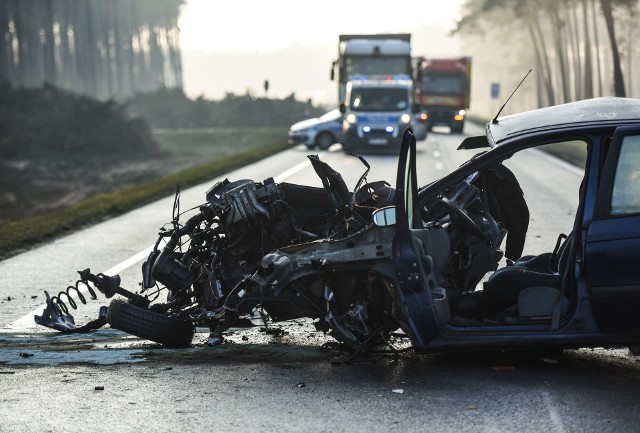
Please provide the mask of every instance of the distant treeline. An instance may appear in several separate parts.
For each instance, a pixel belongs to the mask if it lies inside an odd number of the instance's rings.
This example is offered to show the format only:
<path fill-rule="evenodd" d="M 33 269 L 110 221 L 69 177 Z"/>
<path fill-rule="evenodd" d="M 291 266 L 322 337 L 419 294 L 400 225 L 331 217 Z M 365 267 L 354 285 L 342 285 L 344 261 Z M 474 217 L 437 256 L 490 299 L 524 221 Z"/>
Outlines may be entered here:
<path fill-rule="evenodd" d="M 248 94 L 240 96 L 229 94 L 222 100 L 188 99 L 181 90 L 160 89 L 154 92 L 139 94 L 127 102 L 118 102 L 112 99 L 104 101 L 78 94 L 47 84 L 37 88 L 16 87 L 6 82 L 0 84 L 0 156 L 5 159 L 38 158 L 66 158 L 74 155 L 78 157 L 97 154 L 115 157 L 125 155 L 140 155 L 158 150 L 149 127 L 170 129 L 232 127 L 287 127 L 298 121 L 323 114 L 326 110 L 295 99 L 294 95 L 281 99 L 255 98 Z"/>
<path fill-rule="evenodd" d="M 83 95 L 79 95 L 47 84 L 38 88 L 16 88 L 5 82 L 0 84 L 0 145 L 2 159 L 42 158 L 47 159 L 78 157 L 89 155 L 107 155 L 114 157 L 121 155 L 140 155 L 157 149 L 147 122 L 141 118 L 133 119 L 127 116 L 123 105 L 112 100 L 102 101 Z"/>
<path fill-rule="evenodd" d="M 296 99 L 294 93 L 283 99 L 256 98 L 249 93 L 242 95 L 236 95 L 229 92 L 222 100 L 208 100 L 201 97 L 194 100 L 187 97 L 181 89 L 158 89 L 157 91 L 138 94 L 129 100 L 127 104 L 129 112 L 132 117 L 141 117 L 147 119 L 153 128 L 188 128 L 278 126 L 287 127 L 296 122 L 307 118 L 320 116 L 327 111 L 323 108 L 315 106 L 309 101 L 304 102 Z"/>
<path fill-rule="evenodd" d="M 136 92 L 153 90 L 162 87 L 183 87 L 177 21 L 182 0 L 0 0 L 0 82 L 7 81 L 17 86 L 36 87 L 46 82 L 79 93 L 101 98 L 131 96 Z"/>

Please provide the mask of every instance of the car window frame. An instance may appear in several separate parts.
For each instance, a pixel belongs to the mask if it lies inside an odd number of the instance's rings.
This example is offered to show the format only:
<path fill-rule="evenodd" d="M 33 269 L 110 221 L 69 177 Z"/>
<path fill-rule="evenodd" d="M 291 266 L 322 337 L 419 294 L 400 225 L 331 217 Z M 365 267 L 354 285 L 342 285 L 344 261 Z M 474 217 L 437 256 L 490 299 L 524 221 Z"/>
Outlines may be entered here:
<path fill-rule="evenodd" d="M 618 166 L 618 163 L 623 143 L 625 137 L 631 135 L 636 135 L 640 137 L 640 125 L 624 126 L 616 128 L 614 133 L 607 153 L 599 183 L 596 201 L 594 218 L 599 220 L 604 219 L 627 218 L 627 217 L 640 215 L 640 211 L 631 213 L 611 214 L 611 207 L 615 177 Z"/>
<path fill-rule="evenodd" d="M 418 196 L 418 209 L 422 209 L 425 205 L 448 187 L 465 179 L 471 174 L 486 166 L 497 162 L 501 163 L 511 158 L 516 154 L 528 149 L 538 149 L 543 146 L 558 143 L 572 141 L 583 141 L 587 147 L 587 153 L 583 175 L 583 179 L 586 179 L 591 168 L 592 151 L 594 138 L 599 135 L 589 131 L 569 131 L 563 132 L 555 131 L 555 134 L 537 133 L 524 137 L 517 138 L 514 143 L 505 143 L 485 151 L 479 152 L 465 162 L 457 169 L 445 176 L 419 189 Z"/>

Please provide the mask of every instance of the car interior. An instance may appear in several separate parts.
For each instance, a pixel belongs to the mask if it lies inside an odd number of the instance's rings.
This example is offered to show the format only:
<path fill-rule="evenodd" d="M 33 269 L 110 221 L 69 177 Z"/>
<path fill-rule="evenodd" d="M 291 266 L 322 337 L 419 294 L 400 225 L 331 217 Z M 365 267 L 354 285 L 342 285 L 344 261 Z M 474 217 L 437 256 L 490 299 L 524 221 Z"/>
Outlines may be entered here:
<path fill-rule="evenodd" d="M 570 310 L 571 300 L 570 257 L 575 254 L 573 226 L 577 210 L 586 157 L 586 143 L 574 141 L 548 144 L 518 152 L 503 161 L 484 168 L 458 183 L 446 189 L 425 206 L 423 220 L 444 227 L 447 232 L 451 251 L 446 267 L 448 271 L 448 280 L 445 285 L 451 313 L 451 322 L 464 325 L 484 324 L 549 322 L 557 329 L 561 316 Z M 556 210 L 552 198 L 542 196 L 536 191 L 535 184 L 527 179 L 535 169 L 536 158 L 559 152 L 573 152 L 574 165 L 570 170 L 571 185 L 562 184 L 562 179 L 548 179 L 552 186 L 557 182 L 557 188 L 575 188 L 575 200 L 570 205 L 573 210 L 569 213 L 565 203 Z M 549 212 L 557 212 L 558 216 L 553 218 L 557 227 L 547 227 L 538 225 Z"/>

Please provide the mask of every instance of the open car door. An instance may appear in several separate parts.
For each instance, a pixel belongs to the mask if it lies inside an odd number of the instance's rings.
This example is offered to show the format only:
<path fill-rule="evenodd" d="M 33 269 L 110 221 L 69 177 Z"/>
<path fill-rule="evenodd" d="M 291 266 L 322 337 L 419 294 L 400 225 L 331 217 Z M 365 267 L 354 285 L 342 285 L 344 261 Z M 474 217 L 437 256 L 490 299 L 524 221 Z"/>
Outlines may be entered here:
<path fill-rule="evenodd" d="M 441 284 L 442 279 L 438 257 L 448 257 L 448 239 L 443 242 L 441 237 L 446 236 L 442 230 L 424 228 L 415 205 L 417 194 L 416 159 L 416 141 L 411 129 L 407 129 L 404 135 L 399 157 L 396 190 L 396 232 L 392 246 L 394 267 L 396 272 L 397 286 L 394 293 L 395 315 L 406 334 L 410 337 L 415 350 L 425 350 L 430 342 L 436 337 L 440 329 L 449 318 L 450 313 L 446 293 Z M 428 251 L 430 246 L 439 246 L 438 251 Z"/>

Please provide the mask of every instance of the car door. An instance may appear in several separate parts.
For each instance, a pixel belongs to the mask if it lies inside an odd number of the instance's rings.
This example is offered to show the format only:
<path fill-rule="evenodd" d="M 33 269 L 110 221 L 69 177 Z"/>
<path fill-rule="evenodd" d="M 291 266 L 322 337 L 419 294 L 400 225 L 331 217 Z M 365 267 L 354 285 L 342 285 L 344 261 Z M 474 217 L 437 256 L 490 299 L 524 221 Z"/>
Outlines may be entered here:
<path fill-rule="evenodd" d="M 420 239 L 422 235 L 415 203 L 417 196 L 416 157 L 416 141 L 411 129 L 407 129 L 403 138 L 399 157 L 396 187 L 396 233 L 392 244 L 393 262 L 397 280 L 394 295 L 395 314 L 405 333 L 410 337 L 415 350 L 424 350 L 437 335 L 439 330 L 449 318 L 449 309 L 445 290 L 439 286 L 436 269 L 428 252 L 422 250 Z"/>
<path fill-rule="evenodd" d="M 640 330 L 640 126 L 618 128 L 615 132 L 604 164 L 596 198 L 594 218 L 589 226 L 586 237 L 584 265 L 587 286 L 592 302 L 593 311 L 599 326 L 604 332 Z"/>

